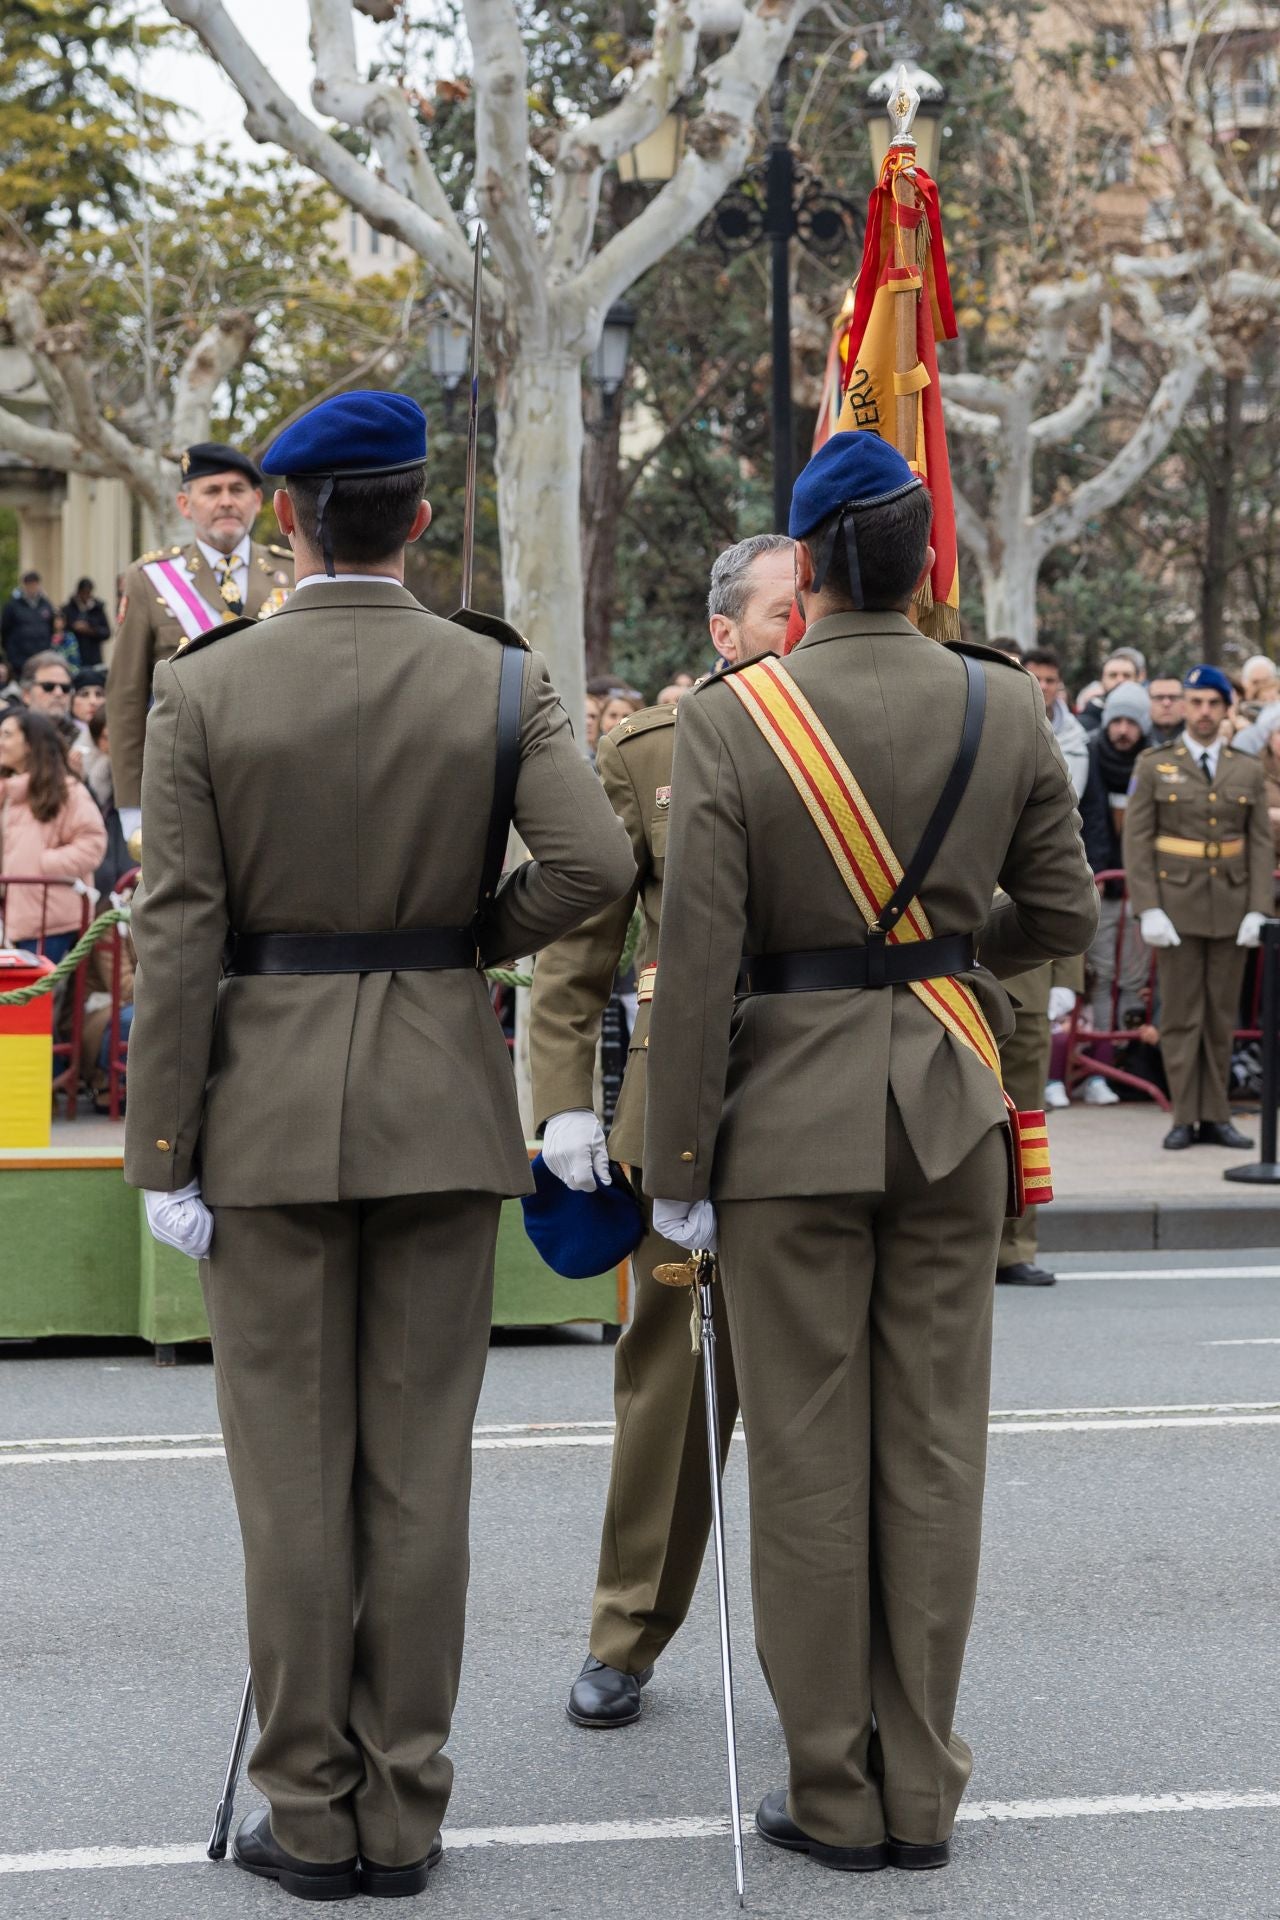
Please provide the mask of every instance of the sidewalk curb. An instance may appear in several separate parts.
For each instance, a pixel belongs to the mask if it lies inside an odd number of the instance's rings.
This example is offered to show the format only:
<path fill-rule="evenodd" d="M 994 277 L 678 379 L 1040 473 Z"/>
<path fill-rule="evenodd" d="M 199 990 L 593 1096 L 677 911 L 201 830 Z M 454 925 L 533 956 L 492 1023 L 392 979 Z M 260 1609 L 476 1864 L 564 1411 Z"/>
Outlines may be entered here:
<path fill-rule="evenodd" d="M 1140 1252 L 1262 1248 L 1280 1249 L 1280 1197 L 1251 1199 L 1225 1189 L 1221 1199 L 1097 1201 L 1058 1200 L 1045 1209 L 1039 1224 L 1039 1248 L 1046 1253 Z"/>

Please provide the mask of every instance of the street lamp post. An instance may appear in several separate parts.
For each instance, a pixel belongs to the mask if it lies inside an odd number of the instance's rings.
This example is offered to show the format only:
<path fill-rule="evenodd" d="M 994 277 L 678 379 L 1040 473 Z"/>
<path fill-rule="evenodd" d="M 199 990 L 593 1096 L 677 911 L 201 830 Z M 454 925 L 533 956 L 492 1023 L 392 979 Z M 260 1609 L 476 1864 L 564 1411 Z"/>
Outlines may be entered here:
<path fill-rule="evenodd" d="M 727 193 L 704 224 L 699 237 L 713 241 L 727 258 L 751 249 L 767 238 L 771 257 L 773 519 L 778 530 L 786 531 L 795 463 L 791 368 L 790 255 L 792 238 L 799 237 L 809 250 L 832 260 L 848 249 L 860 231 L 860 213 L 848 200 L 827 190 L 819 178 L 797 160 L 788 138 L 786 119 L 788 68 L 785 60 L 779 67 L 770 91 L 770 141 L 763 164 L 751 169 Z"/>
<path fill-rule="evenodd" d="M 599 341 L 591 357 L 591 375 L 600 391 L 604 417 L 608 419 L 612 413 L 616 397 L 624 382 L 630 347 L 631 336 L 638 317 L 635 308 L 625 301 L 617 301 L 608 311 L 604 320 Z"/>
<path fill-rule="evenodd" d="M 443 392 L 446 425 L 451 427 L 457 392 L 470 371 L 470 334 L 468 329 L 460 325 L 444 310 L 440 309 L 431 317 L 427 332 L 427 360 L 430 373 L 440 384 Z"/>

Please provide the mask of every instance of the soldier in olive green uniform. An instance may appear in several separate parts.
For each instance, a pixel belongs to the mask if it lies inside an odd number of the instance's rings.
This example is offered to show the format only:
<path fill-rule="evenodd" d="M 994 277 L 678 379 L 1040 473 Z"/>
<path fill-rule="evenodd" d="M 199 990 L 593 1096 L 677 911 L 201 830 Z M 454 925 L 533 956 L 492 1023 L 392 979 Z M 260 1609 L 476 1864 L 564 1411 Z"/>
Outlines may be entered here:
<path fill-rule="evenodd" d="M 261 1736 L 249 1769 L 270 1810 L 249 1815 L 234 1840 L 237 1863 L 307 1898 L 415 1893 L 436 1861 L 453 1768 L 444 1753 L 462 1660 L 472 1422 L 488 1347 L 495 1242 L 502 1198 L 532 1190 L 510 1063 L 480 965 L 534 952 L 629 887 L 635 869 L 628 838 L 583 759 L 542 661 L 499 621 L 429 614 L 402 585 L 404 542 L 424 530 L 425 419 L 407 396 L 342 394 L 288 429 L 272 454 L 290 482 L 275 508 L 299 555 L 302 586 L 266 633 L 248 621 L 217 630 L 157 667 L 144 781 L 144 891 L 133 922 L 138 958 L 127 1124 L 126 1179 L 143 1189 L 156 1236 L 199 1257 L 213 1340 L 219 1406 L 244 1543 L 250 1648 Z M 488 892 L 486 848 L 507 842 L 498 767 L 511 766 L 513 819 L 533 857 Z M 361 475 L 349 508 L 342 495 L 347 466 Z"/>
<path fill-rule="evenodd" d="M 178 506 L 196 530 L 191 542 L 145 553 L 128 568 L 123 579 L 118 628 L 110 656 L 107 690 L 108 722 L 115 798 L 124 817 L 140 807 L 143 745 L 155 666 L 219 623 L 244 618 L 259 620 L 278 610 L 287 599 L 294 582 L 293 556 L 288 546 L 253 542 L 249 532 L 262 504 L 262 479 L 253 463 L 234 447 L 204 442 L 184 450 Z"/>
<path fill-rule="evenodd" d="M 773 677 L 767 660 L 707 684 L 679 709 L 664 909 L 650 1047 L 644 1175 L 659 1229 L 683 1246 L 718 1244 L 749 1454 L 757 1643 L 788 1747 L 791 1790 L 767 1794 L 755 1817 L 763 1837 L 842 1869 L 941 1866 L 972 1760 L 952 1721 L 976 1587 L 987 1432 L 993 1279 L 1007 1192 L 1005 1106 L 991 1059 L 1012 1018 L 997 979 L 1088 947 L 1098 912 L 1067 775 L 1035 683 L 1000 656 L 976 648 L 987 711 L 971 774 L 916 897 L 932 931 L 914 944 L 873 942 L 850 892 L 852 865 L 830 849 L 831 814 L 804 800 L 748 704 Z M 968 732 L 973 664 L 922 635 L 902 612 L 931 561 L 929 498 L 901 457 L 869 433 L 833 434 L 796 483 L 791 522 L 806 635 L 786 661 L 787 679 L 852 772 L 899 862 L 912 863 Z M 939 1001 L 980 1008 L 981 1057 L 930 1010 L 930 985 Z M 863 871 L 875 866 L 875 829 L 869 826 Z M 974 939 L 987 970 L 972 972 Z"/>
<path fill-rule="evenodd" d="M 652 1278 L 655 1266 L 684 1256 L 652 1231 L 633 1256 L 633 1317 L 617 1348 L 615 1364 L 616 1432 L 586 1664 L 569 1694 L 568 1713 L 579 1725 L 616 1728 L 640 1717 L 642 1689 L 655 1661 L 684 1621 L 703 1559 L 711 1520 L 699 1362 L 691 1350 L 688 1293 L 663 1287 Z M 606 1148 L 592 1109 L 594 1068 L 601 1015 L 608 1001 L 636 901 L 644 914 L 644 930 L 636 955 L 639 1003 L 624 1082 L 608 1143 L 607 1156 L 639 1170 L 643 1152 L 646 1058 L 661 909 L 676 708 L 660 705 L 627 719 L 599 742 L 596 763 L 606 794 L 630 835 L 638 872 L 630 893 L 539 956 L 534 975 L 529 1049 L 537 1125 L 545 1123 L 544 1156 L 560 1178 L 589 1189 Z M 711 577 L 710 618 L 713 639 L 730 661 L 747 659 L 780 642 L 792 601 L 792 542 L 771 534 L 744 541 L 720 557 Z M 717 1342 L 722 1447 L 727 1447 L 738 1409 L 727 1332 Z"/>
<path fill-rule="evenodd" d="M 1232 1035 L 1236 1024 L 1247 949 L 1259 943 L 1262 919 L 1273 911 L 1275 855 L 1261 763 L 1221 742 L 1220 729 L 1233 695 L 1229 680 L 1216 667 L 1199 666 L 1185 676 L 1186 728 L 1177 743 L 1150 748 L 1139 760 L 1125 813 L 1124 858 L 1131 902 L 1147 944 L 1158 949 L 1161 1049 L 1173 1105 L 1173 1125 L 1163 1144 L 1172 1151 L 1203 1143 L 1246 1149 L 1253 1145 L 1231 1122 L 1228 1089 Z"/>

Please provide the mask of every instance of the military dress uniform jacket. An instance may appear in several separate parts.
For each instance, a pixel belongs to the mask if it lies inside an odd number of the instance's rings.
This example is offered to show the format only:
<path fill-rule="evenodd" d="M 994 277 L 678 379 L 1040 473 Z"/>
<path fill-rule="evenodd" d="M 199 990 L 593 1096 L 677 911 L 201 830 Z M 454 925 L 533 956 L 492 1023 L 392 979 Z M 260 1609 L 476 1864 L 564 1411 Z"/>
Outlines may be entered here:
<path fill-rule="evenodd" d="M 734 996 L 741 955 L 863 945 L 866 929 L 820 835 L 767 742 L 722 677 L 683 701 L 678 713 L 665 905 L 652 1021 L 644 1173 L 648 1192 L 673 1199 L 766 1197 L 884 1192 L 888 1094 L 892 1093 L 925 1179 L 937 1182 L 960 1164 L 1005 1113 L 996 1078 L 929 1013 L 908 988 Z M 987 712 L 974 773 L 919 897 L 937 936 L 975 932 L 984 971 L 968 975 L 998 1041 L 1013 1029 L 1008 999 L 995 980 L 1089 946 L 1098 910 L 1068 776 L 1033 679 L 989 653 Z M 967 680 L 962 661 L 896 614 L 846 612 L 818 620 L 785 663 L 857 777 L 900 863 L 911 857 L 947 779 L 960 738 Z"/>
<path fill-rule="evenodd" d="M 222 631 L 158 666 L 147 743 L 143 892 L 132 923 L 139 962 L 130 1062 L 125 1178 L 140 1188 L 174 1190 L 198 1175 L 211 1205 L 253 1207 L 461 1190 L 515 1195 L 531 1190 L 510 1060 L 479 970 L 222 977 L 222 953 L 228 933 L 318 933 L 469 925 L 478 899 L 494 779 L 500 643 L 429 613 L 398 583 L 310 585 L 266 625 Z M 479 931 L 484 963 L 533 953 L 630 887 L 635 867 L 628 838 L 580 751 L 540 656 L 527 655 L 514 822 L 534 858 L 508 873 Z"/>
<path fill-rule="evenodd" d="M 671 788 L 675 707 L 657 706 L 634 715 L 600 740 L 595 764 L 605 792 L 630 838 L 637 869 L 632 886 L 614 903 L 541 954 L 535 967 L 530 1027 L 530 1057 L 536 1126 L 540 1127 L 557 1112 L 594 1107 L 594 1070 L 600 1018 L 608 1002 L 636 903 L 641 905 L 645 925 L 634 957 L 643 992 L 649 991 L 645 969 L 656 961 Z M 641 998 L 631 1038 L 628 1062 L 609 1140 L 613 1159 L 639 1167 L 643 1150 L 646 1058 L 650 1000 Z"/>
<path fill-rule="evenodd" d="M 155 667 L 187 644 L 184 630 L 168 604 L 159 595 L 143 569 L 154 560 L 171 560 L 183 569 L 198 595 L 214 609 L 223 605 L 218 580 L 197 541 L 186 547 L 176 546 L 144 554 L 127 569 L 122 585 L 121 613 L 109 665 L 107 689 L 108 723 L 116 805 L 133 809 L 140 804 L 144 735 Z M 293 554 L 288 547 L 251 542 L 248 587 L 242 617 L 257 619 L 277 610 L 294 585 Z"/>
<path fill-rule="evenodd" d="M 1181 936 L 1233 940 L 1247 912 L 1272 913 L 1275 854 L 1262 767 L 1257 758 L 1222 746 L 1215 778 L 1210 782 L 1181 740 L 1177 745 L 1152 747 L 1139 758 L 1125 813 L 1124 861 L 1133 913 L 1162 907 Z"/>

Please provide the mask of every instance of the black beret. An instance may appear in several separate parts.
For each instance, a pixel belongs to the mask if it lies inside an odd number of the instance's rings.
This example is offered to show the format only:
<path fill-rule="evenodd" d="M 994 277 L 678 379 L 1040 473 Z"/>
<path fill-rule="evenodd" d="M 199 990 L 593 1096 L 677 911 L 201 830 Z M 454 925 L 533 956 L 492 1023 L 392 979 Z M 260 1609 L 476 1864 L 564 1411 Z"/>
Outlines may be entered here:
<path fill-rule="evenodd" d="M 195 479 L 235 471 L 246 476 L 254 487 L 261 488 L 263 484 L 262 476 L 248 456 L 232 446 L 219 443 L 197 443 L 184 450 L 180 459 L 183 485 Z"/>

